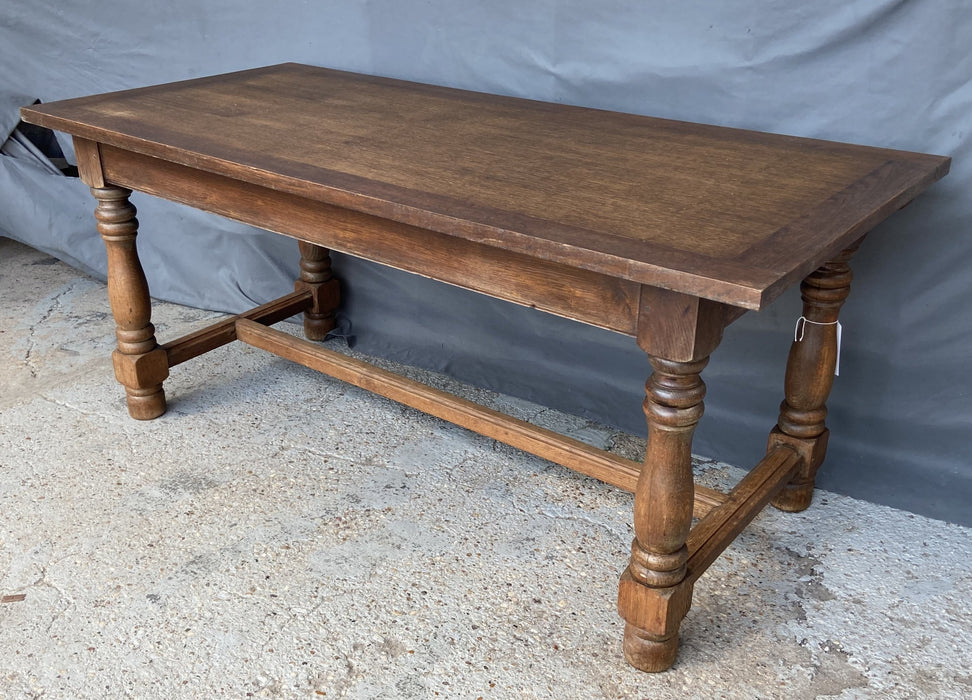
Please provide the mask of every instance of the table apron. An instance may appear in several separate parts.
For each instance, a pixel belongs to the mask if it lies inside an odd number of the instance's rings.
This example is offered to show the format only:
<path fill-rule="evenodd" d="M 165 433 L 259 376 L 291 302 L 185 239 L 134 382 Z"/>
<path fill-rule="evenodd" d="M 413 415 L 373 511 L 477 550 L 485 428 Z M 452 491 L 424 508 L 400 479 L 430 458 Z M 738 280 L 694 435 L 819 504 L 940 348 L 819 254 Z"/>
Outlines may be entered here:
<path fill-rule="evenodd" d="M 515 303 L 632 336 L 636 334 L 641 284 L 557 263 L 339 207 L 103 144 L 99 146 L 105 182 L 179 202 L 251 225 Z"/>

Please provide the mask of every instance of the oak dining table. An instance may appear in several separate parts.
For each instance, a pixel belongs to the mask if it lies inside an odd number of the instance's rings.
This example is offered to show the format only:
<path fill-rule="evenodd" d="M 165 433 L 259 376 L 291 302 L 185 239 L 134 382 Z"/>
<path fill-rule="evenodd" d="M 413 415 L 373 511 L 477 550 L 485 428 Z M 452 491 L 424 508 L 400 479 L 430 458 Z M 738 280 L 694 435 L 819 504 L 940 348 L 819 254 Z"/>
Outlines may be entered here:
<path fill-rule="evenodd" d="M 697 580 L 766 504 L 794 512 L 808 507 L 827 446 L 826 405 L 837 363 L 838 315 L 851 287 L 850 260 L 867 232 L 948 172 L 947 157 L 706 125 L 488 94 L 291 63 L 25 107 L 23 120 L 73 135 L 80 176 L 96 198 L 95 223 L 107 249 L 109 302 L 118 328 L 113 364 L 133 419 L 153 419 L 167 410 L 163 384 L 173 367 L 232 341 L 240 340 L 635 493 L 631 555 L 620 578 L 617 608 L 625 623 L 623 650 L 628 663 L 646 671 L 665 671 L 676 659 L 679 631 Z M 647 355 L 653 370 L 644 388 L 648 438 L 644 462 L 631 461 L 327 349 L 320 342 L 333 327 L 343 288 L 331 270 L 332 249 L 630 336 Z M 182 203 L 296 239 L 300 268 L 294 291 L 180 338 L 159 344 L 152 324 L 150 293 L 136 250 L 137 222 L 132 190 Z M 787 363 L 778 422 L 770 431 L 765 455 L 728 494 L 694 485 L 691 462 L 692 435 L 703 413 L 703 371 L 729 325 L 747 312 L 760 312 L 796 283 L 801 286 L 803 309 Z M 303 338 L 272 328 L 273 324 L 303 313 Z"/>

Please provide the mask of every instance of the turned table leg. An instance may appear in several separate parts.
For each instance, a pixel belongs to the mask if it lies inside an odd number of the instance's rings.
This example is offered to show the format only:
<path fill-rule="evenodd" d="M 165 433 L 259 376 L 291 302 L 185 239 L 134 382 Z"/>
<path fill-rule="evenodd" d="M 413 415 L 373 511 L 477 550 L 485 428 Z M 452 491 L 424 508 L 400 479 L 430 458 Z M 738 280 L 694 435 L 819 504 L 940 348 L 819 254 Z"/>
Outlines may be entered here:
<path fill-rule="evenodd" d="M 332 275 L 330 252 L 327 248 L 303 241 L 299 241 L 300 259 L 300 275 L 295 284 L 295 291 L 310 290 L 313 296 L 313 306 L 304 312 L 304 332 L 308 340 L 322 341 L 328 332 L 336 326 L 335 313 L 340 301 L 340 289 L 338 280 Z"/>
<path fill-rule="evenodd" d="M 860 244 L 859 242 L 807 276 L 801 284 L 803 311 L 789 355 L 785 377 L 785 398 L 781 405 L 778 423 L 769 436 L 768 451 L 787 444 L 802 457 L 802 464 L 795 476 L 773 500 L 772 504 L 780 510 L 795 512 L 806 509 L 811 503 L 815 476 L 825 457 L 829 433 L 825 425 L 827 411 L 825 403 L 831 391 L 838 359 L 838 314 L 849 294 L 852 275 L 848 262 Z"/>
<path fill-rule="evenodd" d="M 693 433 L 702 415 L 705 386 L 700 376 L 712 351 L 717 347 L 728 319 L 726 306 L 710 301 L 655 288 L 643 287 L 639 314 L 638 343 L 647 353 L 654 372 L 646 384 L 644 409 L 648 425 L 648 439 L 644 463 L 635 489 L 634 532 L 630 562 L 619 583 L 618 611 L 626 621 L 623 646 L 626 661 L 643 671 L 664 671 L 673 664 L 678 650 L 679 625 L 691 606 L 693 579 L 687 577 L 687 539 L 692 525 L 694 489 L 691 455 Z"/>
<path fill-rule="evenodd" d="M 158 346 L 150 320 L 151 308 L 148 285 L 136 251 L 136 240 L 138 225 L 135 208 L 129 201 L 130 190 L 118 187 L 91 187 L 92 193 L 97 200 L 95 214 L 98 230 L 106 245 L 108 268 L 108 291 L 110 304 L 116 323 L 117 350 L 113 352 L 112 357 L 116 378 L 126 388 L 128 411 L 133 418 L 144 420 L 156 418 L 165 412 L 166 404 L 162 384 L 168 375 L 168 363 L 165 351 Z"/>
<path fill-rule="evenodd" d="M 645 461 L 635 494 L 634 519 L 635 537 L 632 543 L 630 565 L 622 577 L 619 596 L 619 609 L 626 622 L 623 653 L 630 664 L 645 671 L 663 671 L 673 664 L 677 653 L 679 625 L 691 605 L 692 585 L 685 582 L 687 553 L 685 543 L 691 527 L 694 498 L 694 484 L 691 459 L 692 436 L 703 411 L 704 384 L 699 374 L 708 362 L 707 358 L 692 362 L 678 362 L 652 357 L 653 374 L 647 383 L 644 406 L 649 432 Z"/>

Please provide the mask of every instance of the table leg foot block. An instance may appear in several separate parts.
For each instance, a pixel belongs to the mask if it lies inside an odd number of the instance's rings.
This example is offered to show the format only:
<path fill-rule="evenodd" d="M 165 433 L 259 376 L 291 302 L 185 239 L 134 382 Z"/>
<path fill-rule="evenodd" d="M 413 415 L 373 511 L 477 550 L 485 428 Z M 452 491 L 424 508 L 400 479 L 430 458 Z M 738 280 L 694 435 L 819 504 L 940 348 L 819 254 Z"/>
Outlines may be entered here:
<path fill-rule="evenodd" d="M 339 280 L 332 278 L 323 283 L 313 285 L 298 281 L 295 286 L 295 291 L 310 290 L 313 296 L 313 302 L 312 307 L 304 311 L 303 325 L 305 337 L 312 341 L 323 341 L 328 333 L 336 327 L 335 310 L 339 304 L 340 292 Z"/>
<path fill-rule="evenodd" d="M 784 488 L 771 502 L 776 509 L 786 512 L 800 512 L 807 509 L 811 505 L 814 488 L 814 483 L 808 484 L 788 484 Z"/>
<path fill-rule="evenodd" d="M 126 388 L 128 410 L 131 417 L 140 420 L 150 420 L 162 415 L 167 408 L 162 383 L 168 377 L 169 371 L 168 359 L 165 350 L 159 346 L 149 352 L 137 354 L 126 354 L 117 350 L 113 352 L 112 358 L 116 379 Z"/>
<path fill-rule="evenodd" d="M 624 657 L 629 664 L 638 669 L 647 672 L 661 672 L 667 670 L 673 665 L 677 655 L 678 647 L 678 634 L 660 641 L 656 640 L 649 634 L 630 623 L 626 623 L 625 628 L 623 645 Z"/>
<path fill-rule="evenodd" d="M 668 669 L 674 662 L 677 653 L 679 628 L 682 620 L 690 608 L 693 588 L 693 583 L 686 579 L 676 585 L 664 588 L 653 588 L 636 581 L 629 568 L 622 575 L 619 583 L 618 612 L 626 622 L 623 645 L 625 657 L 631 665 L 648 672 L 659 672 Z"/>
<path fill-rule="evenodd" d="M 799 512 L 808 508 L 811 503 L 814 490 L 815 475 L 825 458 L 830 430 L 826 429 L 815 438 L 798 438 L 785 434 L 777 426 L 770 434 L 768 444 L 768 453 L 782 446 L 787 446 L 794 450 L 801 458 L 801 464 L 795 475 L 773 499 L 770 503 L 777 509 L 787 512 Z"/>
<path fill-rule="evenodd" d="M 167 408 L 165 396 L 162 384 L 154 387 L 142 388 L 132 388 L 126 387 L 126 396 L 129 415 L 135 420 L 151 420 L 164 414 Z"/>
<path fill-rule="evenodd" d="M 304 334 L 308 340 L 317 341 L 324 341 L 328 333 L 335 328 L 336 324 L 334 316 L 324 318 L 315 318 L 305 317 L 303 322 Z"/>

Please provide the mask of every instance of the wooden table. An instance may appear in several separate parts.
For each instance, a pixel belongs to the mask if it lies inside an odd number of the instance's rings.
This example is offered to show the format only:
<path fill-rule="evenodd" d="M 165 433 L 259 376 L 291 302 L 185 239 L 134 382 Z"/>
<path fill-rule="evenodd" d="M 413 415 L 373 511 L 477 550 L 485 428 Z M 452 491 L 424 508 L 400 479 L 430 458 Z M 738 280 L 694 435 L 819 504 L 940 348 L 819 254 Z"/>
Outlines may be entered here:
<path fill-rule="evenodd" d="M 664 670 L 674 663 L 680 622 L 690 607 L 693 584 L 767 502 L 790 512 L 807 508 L 826 447 L 825 406 L 835 370 L 837 315 L 850 290 L 849 260 L 866 232 L 948 172 L 949 158 L 708 126 L 482 94 L 291 64 L 23 108 L 25 121 L 73 134 L 81 176 L 97 198 L 96 225 L 107 246 L 110 304 L 118 325 L 114 367 L 133 418 L 152 419 L 166 411 L 162 384 L 172 367 L 237 338 L 636 493 L 630 564 L 621 577 L 617 609 L 625 620 L 624 653 L 630 664 L 648 671 Z M 326 350 L 315 344 L 332 328 L 341 293 L 331 270 L 329 248 L 635 337 L 653 366 L 644 404 L 649 437 L 644 463 L 640 465 Z M 147 192 L 299 239 L 300 273 L 294 293 L 161 346 L 150 321 L 149 291 L 136 251 L 137 222 L 129 191 Z M 703 412 L 703 370 L 729 324 L 748 310 L 760 311 L 791 285 L 802 280 L 803 331 L 790 350 L 779 422 L 770 432 L 767 454 L 729 494 L 694 487 L 690 459 L 692 435 Z M 307 342 L 268 327 L 301 311 Z"/>

